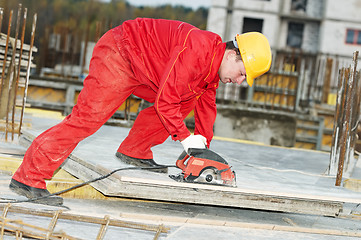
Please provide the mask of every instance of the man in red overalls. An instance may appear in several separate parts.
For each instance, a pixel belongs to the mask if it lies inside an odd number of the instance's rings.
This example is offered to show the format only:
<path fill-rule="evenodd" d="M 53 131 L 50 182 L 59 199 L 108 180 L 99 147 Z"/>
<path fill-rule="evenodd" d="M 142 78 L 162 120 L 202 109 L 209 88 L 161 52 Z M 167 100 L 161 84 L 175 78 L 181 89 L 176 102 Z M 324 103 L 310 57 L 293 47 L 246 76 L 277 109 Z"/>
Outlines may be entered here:
<path fill-rule="evenodd" d="M 180 141 L 186 151 L 190 148 L 204 148 L 210 144 L 213 136 L 213 126 L 216 116 L 215 97 L 219 82 L 240 84 L 245 78 L 250 86 L 254 78 L 268 71 L 271 63 L 271 51 L 267 40 L 261 33 L 248 33 L 236 36 L 234 41 L 223 43 L 221 37 L 214 33 L 202 30 L 184 22 L 167 20 L 138 18 L 134 20 L 130 20 L 104 34 L 95 46 L 89 68 L 89 74 L 84 81 L 84 86 L 72 111 L 62 122 L 44 132 L 35 139 L 25 154 L 23 162 L 12 178 L 10 188 L 14 191 L 29 198 L 34 198 L 48 195 L 45 179 L 50 179 L 55 171 L 66 159 L 80 141 L 97 131 L 115 112 L 128 97 L 132 94 L 155 104 L 141 111 L 137 117 L 131 130 L 115 154 L 121 161 L 137 166 L 160 167 L 153 159 L 151 147 L 162 143 L 170 136 L 175 141 Z M 191 134 L 183 121 L 193 108 L 195 116 L 195 132 Z M 63 200 L 59 195 L 41 199 L 42 202 L 61 205 Z M 166 167 L 157 171 L 167 172 Z"/>

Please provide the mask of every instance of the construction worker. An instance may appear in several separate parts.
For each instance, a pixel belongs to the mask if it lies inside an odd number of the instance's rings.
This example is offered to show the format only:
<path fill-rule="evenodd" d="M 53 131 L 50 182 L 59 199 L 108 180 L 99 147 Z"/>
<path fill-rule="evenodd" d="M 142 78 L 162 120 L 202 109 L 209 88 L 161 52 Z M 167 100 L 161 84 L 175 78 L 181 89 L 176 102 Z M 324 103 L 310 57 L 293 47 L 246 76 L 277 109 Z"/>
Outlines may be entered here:
<path fill-rule="evenodd" d="M 160 167 L 156 171 L 167 172 L 167 168 L 162 168 L 153 159 L 151 147 L 161 144 L 170 136 L 175 141 L 180 141 L 186 152 L 190 148 L 204 148 L 209 146 L 213 136 L 213 126 L 216 116 L 216 92 L 219 82 L 241 84 L 245 79 L 251 87 L 254 79 L 269 70 L 271 62 L 271 53 L 269 44 L 264 35 L 256 32 L 237 35 L 233 41 L 223 42 L 220 36 L 212 32 L 201 30 L 185 22 L 157 19 L 136 18 L 138 19 L 126 21 L 121 25 L 105 33 L 95 46 L 89 68 L 89 74 L 84 81 L 84 86 L 72 111 L 62 122 L 46 131 L 37 137 L 27 151 L 21 165 L 12 177 L 10 188 L 17 193 L 30 198 L 34 198 L 48 195 L 45 179 L 50 179 L 55 171 L 66 159 L 80 141 L 97 131 L 117 110 L 128 97 L 132 94 L 155 104 L 141 111 L 137 117 L 131 130 L 115 154 L 122 161 L 136 166 L 147 167 Z M 194 108 L 195 126 L 194 134 L 190 133 L 183 120 Z M 57 195 L 39 200 L 45 203 L 57 205 L 62 205 L 62 198 Z"/>

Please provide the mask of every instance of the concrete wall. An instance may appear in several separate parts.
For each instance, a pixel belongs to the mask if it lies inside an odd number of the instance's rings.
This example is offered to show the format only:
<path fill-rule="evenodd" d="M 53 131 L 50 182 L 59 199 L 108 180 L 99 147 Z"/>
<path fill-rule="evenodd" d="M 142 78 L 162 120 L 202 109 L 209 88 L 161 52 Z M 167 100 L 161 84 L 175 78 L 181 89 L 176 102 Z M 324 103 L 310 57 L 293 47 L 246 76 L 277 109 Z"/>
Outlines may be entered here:
<path fill-rule="evenodd" d="M 231 16 L 231 23 L 229 27 L 229 32 L 228 36 L 225 36 L 228 0 L 213 0 L 212 5 L 210 9 L 208 17 L 207 30 L 214 32 L 220 35 L 224 41 L 227 41 L 233 39 L 235 35 L 242 32 L 243 22 L 244 17 L 251 18 L 262 19 L 264 20 L 262 33 L 266 35 L 269 40 L 271 47 L 275 45 L 278 40 L 278 32 L 277 26 L 279 26 L 279 20 L 277 15 L 279 7 L 279 0 L 267 1 L 241 0 L 234 0 L 234 5 L 233 10 Z"/>
<path fill-rule="evenodd" d="M 345 56 L 350 56 L 350 60 L 354 51 L 361 49 L 361 46 L 359 45 L 346 44 L 346 33 L 347 29 L 361 30 L 361 1 L 357 0 L 324 0 L 325 2 L 324 19 L 321 27 L 320 46 L 320 52 L 325 53 L 338 55 Z"/>
<path fill-rule="evenodd" d="M 234 0 L 234 7 L 237 11 L 238 8 L 243 9 L 250 11 L 270 13 L 278 13 L 281 0 L 273 0 L 269 1 L 257 0 Z"/>
<path fill-rule="evenodd" d="M 251 111 L 239 109 L 225 108 L 219 107 L 218 110 L 217 119 L 214 126 L 214 135 L 217 136 L 233 138 L 254 141 L 266 144 L 267 145 L 274 145 L 290 147 L 294 146 L 295 139 L 296 119 L 293 117 L 285 115 L 267 112 Z"/>
<path fill-rule="evenodd" d="M 348 23 L 330 20 L 323 21 L 322 32 L 322 36 L 320 40 L 320 52 L 344 56 L 348 56 L 352 57 L 352 53 L 356 50 L 360 50 L 361 46 L 359 45 L 347 44 L 345 43 L 346 37 L 346 31 L 348 28 L 355 29 L 361 29 L 361 24 L 357 23 Z"/>
<path fill-rule="evenodd" d="M 316 22 L 307 22 L 305 23 L 304 24 L 304 30 L 301 48 L 302 48 L 302 51 L 310 53 L 317 53 L 319 50 L 320 27 L 320 25 Z M 288 21 L 281 21 L 280 26 L 280 30 L 278 34 L 278 43 L 275 44 L 276 49 L 280 50 L 281 49 L 287 49 L 292 50 L 287 45 L 288 25 Z M 299 21 L 295 21 L 293 22 L 297 22 Z"/>
<path fill-rule="evenodd" d="M 327 0 L 307 1 L 306 11 L 291 11 L 291 0 L 273 0 L 269 1 L 255 0 L 234 0 L 232 11 L 229 14 L 229 26 L 227 31 L 227 16 L 228 0 L 213 0 L 208 19 L 208 30 L 218 33 L 226 42 L 231 39 L 238 33 L 242 31 L 244 17 L 251 18 L 264 19 L 262 33 L 266 35 L 273 50 L 287 49 L 288 22 L 291 21 L 304 23 L 304 31 L 302 45 L 301 47 L 303 52 L 314 53 L 333 54 L 343 56 L 352 56 L 352 53 L 361 46 L 358 45 L 345 44 L 346 33 L 347 29 L 361 30 L 361 1 L 357 0 Z"/>
<path fill-rule="evenodd" d="M 244 18 L 248 18 L 263 19 L 263 27 L 262 32 L 268 39 L 271 46 L 271 48 L 275 46 L 278 41 L 278 37 L 279 33 L 278 29 L 279 23 L 279 19 L 277 15 L 271 13 L 253 12 L 245 10 L 234 10 L 232 17 L 232 25 L 230 31 L 230 36 L 227 37 L 234 37 L 237 33 L 241 33 L 242 32 L 243 24 L 243 20 Z"/>
<path fill-rule="evenodd" d="M 216 6 L 209 9 L 208 17 L 207 22 L 207 30 L 216 33 L 222 37 L 223 39 L 224 37 L 225 30 L 226 24 L 226 18 L 227 12 L 225 8 L 221 8 Z"/>
<path fill-rule="evenodd" d="M 306 14 L 291 12 L 291 0 L 274 0 L 268 1 L 256 0 L 234 0 L 234 4 L 230 16 L 230 22 L 228 27 L 228 31 L 226 31 L 227 25 L 227 14 L 228 0 L 220 0 L 218 1 L 214 1 L 209 13 L 208 22 L 208 30 L 215 32 L 220 35 L 223 39 L 225 41 L 231 40 L 236 34 L 242 32 L 244 18 L 248 18 L 263 19 L 263 27 L 262 32 L 268 39 L 272 49 L 287 49 L 288 20 L 280 16 L 283 15 L 289 15 L 299 14 L 301 18 L 305 16 L 312 17 L 320 17 L 323 13 L 323 1 L 308 1 L 306 12 Z M 303 41 L 302 45 L 303 51 L 315 53 L 319 48 L 319 23 L 315 22 L 306 22 L 305 25 Z"/>
<path fill-rule="evenodd" d="M 292 1 L 290 0 L 281 0 L 280 3 L 281 14 L 289 14 L 307 17 L 314 18 L 322 18 L 324 10 L 324 1 L 326 0 L 308 0 L 307 3 L 306 7 L 306 11 L 291 11 L 291 7 Z"/>
<path fill-rule="evenodd" d="M 361 13 L 360 15 L 361 7 L 361 1 L 359 0 L 324 0 L 325 2 L 325 10 L 324 14 L 326 19 L 338 20 L 352 22 L 361 22 Z"/>
<path fill-rule="evenodd" d="M 268 1 L 258 0 L 234 0 L 232 8 L 228 6 L 229 0 L 213 0 L 208 17 L 208 30 L 218 33 L 225 41 L 231 40 L 238 33 L 242 32 L 244 18 L 248 18 L 263 19 L 263 24 L 262 33 L 266 35 L 270 43 L 273 53 L 283 50 L 292 50 L 287 46 L 288 26 L 289 22 L 298 22 L 304 24 L 304 29 L 301 48 L 303 53 L 311 53 L 316 54 L 320 53 L 319 57 L 331 55 L 336 55 L 341 67 L 343 62 L 351 63 L 353 51 L 361 50 L 361 45 L 351 45 L 345 43 L 347 29 L 361 30 L 361 0 L 307 0 L 306 11 L 291 11 L 291 0 L 272 0 Z M 221 135 L 245 139 L 249 139 L 252 132 L 254 136 L 265 134 L 266 137 L 259 139 L 250 139 L 263 142 L 270 144 L 272 138 L 282 142 L 285 138 L 273 135 L 278 131 L 272 132 L 276 128 L 273 124 L 275 119 L 263 122 L 256 119 L 245 121 L 238 121 L 244 112 L 225 116 L 221 112 L 217 117 L 215 131 Z M 238 92 L 240 87 L 230 86 L 219 86 L 222 92 L 224 88 L 224 95 L 231 95 L 235 88 Z M 242 126 L 247 126 L 247 124 L 255 124 L 255 126 L 248 125 L 248 127 L 242 128 Z M 225 100 L 233 100 L 230 98 L 224 97 Z M 264 119 L 270 119 L 265 114 Z M 263 127 L 263 133 L 259 132 Z M 288 129 L 295 129 L 291 127 Z"/>
<path fill-rule="evenodd" d="M 319 51 L 319 47 L 320 29 L 320 24 L 316 22 L 312 22 L 305 24 L 303 40 L 302 45 L 302 47 L 305 52 L 316 53 Z"/>

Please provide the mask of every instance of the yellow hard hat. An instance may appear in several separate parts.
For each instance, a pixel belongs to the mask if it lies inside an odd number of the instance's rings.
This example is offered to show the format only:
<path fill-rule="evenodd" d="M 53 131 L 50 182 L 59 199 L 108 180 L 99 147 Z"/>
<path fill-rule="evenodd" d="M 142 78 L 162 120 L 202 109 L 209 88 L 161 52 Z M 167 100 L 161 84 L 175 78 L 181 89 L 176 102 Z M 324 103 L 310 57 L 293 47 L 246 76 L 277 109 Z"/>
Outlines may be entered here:
<path fill-rule="evenodd" d="M 237 34 L 236 39 L 241 56 L 245 66 L 247 83 L 252 87 L 254 79 L 255 78 L 263 74 L 269 70 L 271 65 L 272 57 L 270 46 L 268 41 L 266 37 L 262 34 L 258 32 L 248 32 L 241 35 Z"/>

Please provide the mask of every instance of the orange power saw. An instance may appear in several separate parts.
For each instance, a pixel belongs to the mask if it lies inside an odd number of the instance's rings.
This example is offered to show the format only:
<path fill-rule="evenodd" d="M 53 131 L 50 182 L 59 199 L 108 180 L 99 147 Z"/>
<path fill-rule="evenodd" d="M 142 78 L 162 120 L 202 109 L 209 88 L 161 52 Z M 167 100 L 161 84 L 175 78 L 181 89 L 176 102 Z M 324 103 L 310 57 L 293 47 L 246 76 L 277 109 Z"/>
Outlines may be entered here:
<path fill-rule="evenodd" d="M 236 175 L 234 171 L 232 171 L 226 160 L 214 152 L 208 149 L 191 148 L 188 155 L 185 151 L 181 154 L 176 162 L 176 166 L 183 171 L 178 175 L 170 175 L 169 177 L 175 180 L 180 182 L 201 183 L 209 184 L 222 185 L 236 187 Z"/>

